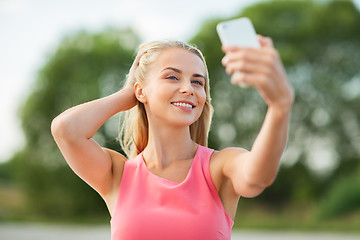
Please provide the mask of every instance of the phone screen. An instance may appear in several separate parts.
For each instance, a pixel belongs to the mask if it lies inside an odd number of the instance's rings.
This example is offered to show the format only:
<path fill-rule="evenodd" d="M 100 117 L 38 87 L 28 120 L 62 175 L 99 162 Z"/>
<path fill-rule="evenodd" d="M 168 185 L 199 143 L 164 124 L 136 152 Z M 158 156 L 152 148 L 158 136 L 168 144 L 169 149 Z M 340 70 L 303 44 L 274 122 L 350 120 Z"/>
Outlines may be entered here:
<path fill-rule="evenodd" d="M 217 31 L 222 45 L 230 45 L 242 47 L 247 47 L 260 48 L 260 44 L 259 44 L 255 30 L 249 18 L 240 18 L 233 20 L 222 22 L 217 25 Z"/>

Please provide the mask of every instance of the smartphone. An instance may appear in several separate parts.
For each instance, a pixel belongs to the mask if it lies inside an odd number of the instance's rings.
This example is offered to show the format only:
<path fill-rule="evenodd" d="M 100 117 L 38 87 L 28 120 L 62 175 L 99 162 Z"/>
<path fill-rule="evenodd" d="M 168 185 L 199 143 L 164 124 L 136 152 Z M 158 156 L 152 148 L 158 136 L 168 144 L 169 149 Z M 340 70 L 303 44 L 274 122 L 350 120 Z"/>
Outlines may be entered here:
<path fill-rule="evenodd" d="M 243 47 L 247 47 L 260 48 L 260 44 L 257 37 L 256 32 L 250 19 L 245 17 L 232 20 L 219 23 L 216 28 L 222 45 L 227 45 Z"/>
<path fill-rule="evenodd" d="M 232 20 L 219 23 L 216 28 L 222 45 L 233 46 L 245 47 L 260 48 L 260 44 L 257 37 L 256 32 L 250 19 L 245 17 Z M 249 86 L 244 83 L 239 83 L 238 85 L 243 88 L 247 88 Z M 239 74 L 237 71 L 232 74 Z"/>

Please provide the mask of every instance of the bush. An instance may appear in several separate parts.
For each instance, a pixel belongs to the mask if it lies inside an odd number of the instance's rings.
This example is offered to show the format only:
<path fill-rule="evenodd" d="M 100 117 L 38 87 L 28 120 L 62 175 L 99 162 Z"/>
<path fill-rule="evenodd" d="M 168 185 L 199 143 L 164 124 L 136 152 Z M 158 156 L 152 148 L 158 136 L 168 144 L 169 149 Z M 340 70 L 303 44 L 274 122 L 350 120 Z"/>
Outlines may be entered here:
<path fill-rule="evenodd" d="M 332 218 L 348 214 L 355 211 L 360 210 L 360 171 L 356 171 L 355 173 L 349 176 L 345 177 L 341 179 L 336 183 L 334 185 L 324 197 L 320 203 L 318 212 L 317 216 L 320 220 Z"/>

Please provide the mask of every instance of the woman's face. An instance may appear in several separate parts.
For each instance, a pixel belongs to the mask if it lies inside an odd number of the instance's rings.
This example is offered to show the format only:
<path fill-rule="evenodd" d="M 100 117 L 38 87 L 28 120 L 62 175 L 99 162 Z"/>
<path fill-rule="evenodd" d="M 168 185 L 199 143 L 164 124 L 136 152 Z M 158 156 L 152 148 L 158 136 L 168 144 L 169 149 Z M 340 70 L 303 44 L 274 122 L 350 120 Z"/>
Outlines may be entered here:
<path fill-rule="evenodd" d="M 157 54 L 155 62 L 151 65 L 143 89 L 143 93 L 146 99 L 144 103 L 150 125 L 153 120 L 162 124 L 168 124 L 176 126 L 189 126 L 199 118 L 202 112 L 206 98 L 205 88 L 206 80 L 206 72 L 205 67 L 201 59 L 196 55 L 186 50 L 179 48 L 170 48 L 161 51 Z"/>

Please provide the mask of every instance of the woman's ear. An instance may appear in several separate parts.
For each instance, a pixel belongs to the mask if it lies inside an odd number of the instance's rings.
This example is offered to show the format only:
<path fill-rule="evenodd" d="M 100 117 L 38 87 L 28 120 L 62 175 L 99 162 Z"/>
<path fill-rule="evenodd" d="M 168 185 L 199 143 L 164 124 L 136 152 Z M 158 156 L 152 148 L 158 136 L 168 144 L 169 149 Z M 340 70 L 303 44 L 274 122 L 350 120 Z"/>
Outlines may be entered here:
<path fill-rule="evenodd" d="M 139 101 L 143 103 L 146 103 L 147 101 L 146 96 L 144 92 L 144 90 L 140 83 L 138 82 L 137 81 L 134 85 L 134 89 L 135 95 L 138 100 Z"/>

